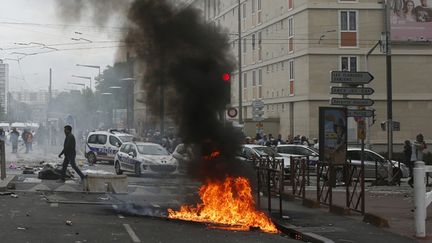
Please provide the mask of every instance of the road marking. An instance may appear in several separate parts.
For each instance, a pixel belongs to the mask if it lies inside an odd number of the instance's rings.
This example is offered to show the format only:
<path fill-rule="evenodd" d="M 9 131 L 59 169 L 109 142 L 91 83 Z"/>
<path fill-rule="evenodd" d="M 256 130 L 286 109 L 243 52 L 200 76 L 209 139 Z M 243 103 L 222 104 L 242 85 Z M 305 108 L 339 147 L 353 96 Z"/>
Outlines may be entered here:
<path fill-rule="evenodd" d="M 119 214 L 117 215 L 120 219 L 124 219 L 125 217 L 123 215 Z"/>
<path fill-rule="evenodd" d="M 50 206 L 53 207 L 58 207 L 58 203 L 51 203 Z"/>
<path fill-rule="evenodd" d="M 134 243 L 140 243 L 141 241 L 137 236 L 129 224 L 123 224 L 123 225 L 125 228 L 127 232 L 131 238 Z"/>
<path fill-rule="evenodd" d="M 159 208 L 161 207 L 157 204 L 153 204 L 151 205 L 155 208 Z"/>
<path fill-rule="evenodd" d="M 117 210 L 118 208 L 118 206 L 113 204 L 112 207 L 113 209 Z"/>

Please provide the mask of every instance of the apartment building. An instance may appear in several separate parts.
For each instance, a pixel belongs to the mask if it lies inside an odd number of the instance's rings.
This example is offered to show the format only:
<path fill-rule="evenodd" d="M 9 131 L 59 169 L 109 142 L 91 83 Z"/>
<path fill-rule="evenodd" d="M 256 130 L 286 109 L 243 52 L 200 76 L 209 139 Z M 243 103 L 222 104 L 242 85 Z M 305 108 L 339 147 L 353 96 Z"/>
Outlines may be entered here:
<path fill-rule="evenodd" d="M 7 113 L 8 103 L 8 97 L 7 95 L 9 87 L 9 66 L 8 64 L 3 62 L 3 60 L 0 60 L 0 102 L 1 112 Z"/>
<path fill-rule="evenodd" d="M 366 59 L 366 55 L 382 37 L 382 33 L 385 29 L 385 9 L 382 1 L 376 0 L 240 0 L 241 11 L 242 77 L 242 102 L 246 134 L 253 136 L 256 130 L 257 123 L 252 120 L 252 101 L 259 98 L 265 103 L 263 124 L 265 133 L 280 134 L 285 138 L 289 135 L 305 135 L 310 138 L 318 137 L 318 110 L 320 106 L 329 106 L 329 99 L 339 95 L 330 95 L 330 72 L 339 70 L 350 71 L 369 71 L 376 79 L 369 84 L 376 92 L 369 97 L 376 102 L 372 108 L 376 109 L 376 123 L 372 125 L 372 119 L 368 119 L 370 126 L 369 138 L 372 144 L 385 144 L 388 135 L 381 128 L 380 123 L 387 119 L 386 72 L 385 56 L 378 47 Z M 400 144 L 407 139 L 414 139 L 416 134 L 420 132 L 424 134 L 426 139 L 432 138 L 432 127 L 428 125 L 432 117 L 432 49 L 429 41 L 417 41 L 403 42 L 399 41 L 392 44 L 393 78 L 393 120 L 401 122 L 401 130 L 394 133 L 395 142 Z M 201 9 L 204 16 L 207 20 L 221 27 L 230 37 L 234 54 L 238 54 L 238 0 L 195 0 L 190 2 L 191 6 Z M 238 81 L 238 73 L 234 73 L 232 85 L 232 105 L 238 107 L 239 88 Z M 356 141 L 356 123 L 352 117 L 349 121 L 349 137 L 352 143 Z"/>

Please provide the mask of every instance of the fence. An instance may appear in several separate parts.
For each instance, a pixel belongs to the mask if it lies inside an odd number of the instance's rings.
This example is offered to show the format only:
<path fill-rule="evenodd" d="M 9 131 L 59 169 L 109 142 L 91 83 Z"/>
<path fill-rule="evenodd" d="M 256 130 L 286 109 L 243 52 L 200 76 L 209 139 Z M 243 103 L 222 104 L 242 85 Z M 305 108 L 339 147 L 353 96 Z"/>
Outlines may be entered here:
<path fill-rule="evenodd" d="M 284 161 L 276 159 L 273 157 L 267 157 L 265 158 L 255 158 L 253 162 L 255 166 L 257 173 L 257 183 L 258 189 L 257 191 L 258 205 L 260 208 L 261 198 L 261 192 L 265 192 L 267 195 L 267 205 L 269 213 L 272 213 L 272 197 L 277 195 L 279 202 L 279 213 L 281 218 L 283 214 L 282 199 L 282 195 L 284 188 Z"/>

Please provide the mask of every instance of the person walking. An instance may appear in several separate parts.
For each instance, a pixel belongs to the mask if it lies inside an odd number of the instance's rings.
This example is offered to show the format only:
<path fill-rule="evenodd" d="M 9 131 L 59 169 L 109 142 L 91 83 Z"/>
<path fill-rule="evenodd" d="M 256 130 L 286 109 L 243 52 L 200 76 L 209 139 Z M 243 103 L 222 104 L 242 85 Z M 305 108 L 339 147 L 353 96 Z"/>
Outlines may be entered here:
<path fill-rule="evenodd" d="M 76 143 L 74 135 L 72 133 L 72 128 L 69 124 L 64 127 L 65 138 L 64 145 L 63 149 L 59 155 L 59 158 L 61 158 L 63 154 L 65 157 L 63 162 L 60 181 L 64 182 L 65 181 L 66 171 L 69 163 L 71 166 L 76 172 L 80 177 L 82 182 L 85 178 L 84 175 L 78 167 L 77 167 L 75 159 L 76 155 Z"/>
<path fill-rule="evenodd" d="M 19 132 L 15 129 L 17 128 L 13 128 L 13 129 L 10 135 L 10 140 L 12 144 L 12 153 L 17 153 L 18 149 Z"/>
<path fill-rule="evenodd" d="M 409 175 L 412 179 L 413 175 L 413 162 L 411 161 L 412 151 L 412 146 L 410 141 L 408 140 L 407 139 L 404 143 L 403 152 L 404 157 L 404 161 L 403 161 L 405 164 L 409 169 Z"/>
<path fill-rule="evenodd" d="M 423 156 L 424 152 L 423 152 L 427 147 L 426 143 L 424 142 L 424 138 L 422 134 L 421 133 L 416 136 L 416 140 L 413 142 L 412 146 L 411 163 L 413 167 L 415 165 L 413 164 L 417 161 L 423 161 Z M 409 179 L 408 183 L 412 188 L 413 186 L 414 178 L 412 173 L 410 180 Z"/>

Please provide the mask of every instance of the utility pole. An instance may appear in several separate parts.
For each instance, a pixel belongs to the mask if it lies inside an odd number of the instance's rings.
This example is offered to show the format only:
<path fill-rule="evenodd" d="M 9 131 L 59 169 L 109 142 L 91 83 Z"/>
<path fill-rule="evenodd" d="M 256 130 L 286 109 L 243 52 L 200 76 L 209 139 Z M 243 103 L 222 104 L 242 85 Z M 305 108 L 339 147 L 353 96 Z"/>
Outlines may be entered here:
<path fill-rule="evenodd" d="M 391 162 L 393 154 L 393 123 L 392 100 L 392 64 L 390 32 L 390 7 L 389 0 L 386 0 L 385 3 L 385 40 L 386 62 L 386 73 L 387 95 L 387 129 L 388 151 L 388 158 Z M 390 161 L 389 166 L 389 170 L 388 181 L 391 182 L 392 178 L 392 164 Z"/>
<path fill-rule="evenodd" d="M 242 32 L 241 23 L 241 0 L 238 0 L 238 72 L 239 82 L 238 86 L 239 90 L 238 89 L 239 101 L 239 105 L 238 109 L 239 113 L 239 124 L 243 124 L 243 120 L 242 93 L 242 45 L 241 43 L 242 39 L 241 30 Z"/>
<path fill-rule="evenodd" d="M 47 143 L 44 150 L 44 154 L 48 153 L 47 152 L 47 149 L 51 146 L 52 142 L 52 131 L 51 127 L 49 123 L 49 114 L 51 106 L 52 94 L 52 70 L 50 67 L 49 72 L 49 78 L 48 95 L 47 112 L 46 117 L 47 115 L 46 122 L 46 128 L 48 131 L 48 136 Z"/>

